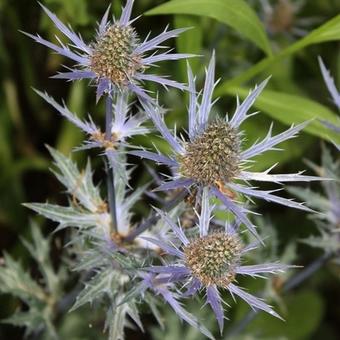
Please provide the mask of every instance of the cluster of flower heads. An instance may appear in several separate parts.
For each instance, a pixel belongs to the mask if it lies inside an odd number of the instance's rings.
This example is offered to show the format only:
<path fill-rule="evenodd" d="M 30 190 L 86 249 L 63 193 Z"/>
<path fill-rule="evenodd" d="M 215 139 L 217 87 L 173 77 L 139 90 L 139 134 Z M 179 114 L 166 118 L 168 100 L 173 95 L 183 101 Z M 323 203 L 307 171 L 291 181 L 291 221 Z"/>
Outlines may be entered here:
<path fill-rule="evenodd" d="M 88 138 L 81 149 L 102 148 L 115 174 L 114 185 L 116 189 L 114 204 L 101 204 L 102 211 L 91 205 L 88 214 L 93 219 L 86 222 L 86 226 L 101 226 L 96 229 L 111 251 L 131 255 L 135 249 L 132 243 L 147 251 L 147 264 L 131 272 L 125 268 L 131 278 L 139 282 L 139 293 L 143 298 L 148 290 L 163 297 L 181 318 L 197 328 L 210 338 L 211 334 L 197 319 L 183 308 L 179 301 L 204 291 L 222 332 L 224 323 L 224 309 L 220 291 L 224 289 L 246 301 L 253 309 L 265 311 L 274 316 L 280 317 L 270 306 L 260 299 L 248 293 L 237 285 L 237 275 L 258 277 L 268 273 L 277 273 L 285 270 L 288 266 L 277 263 L 243 265 L 242 257 L 262 243 L 255 226 L 249 217 L 248 203 L 242 203 L 242 196 L 247 199 L 258 198 L 306 211 L 313 211 L 300 203 L 273 194 L 279 189 L 262 190 L 250 185 L 250 181 L 276 183 L 320 180 L 320 177 L 305 176 L 301 173 L 289 174 L 270 174 L 273 167 L 263 172 L 248 171 L 253 158 L 264 152 L 277 149 L 277 145 L 284 141 L 295 137 L 308 123 L 301 123 L 273 137 L 271 126 L 267 135 L 247 149 L 242 148 L 244 135 L 239 126 L 254 113 L 248 113 L 252 105 L 267 83 L 267 79 L 253 90 L 241 104 L 237 98 L 237 107 L 232 117 L 213 117 L 212 111 L 215 82 L 215 54 L 207 67 L 204 89 L 197 93 L 194 76 L 188 65 L 188 86 L 166 78 L 146 73 L 147 69 L 159 61 L 189 58 L 193 55 L 172 53 L 168 50 L 158 54 L 161 43 L 182 33 L 186 29 L 166 30 L 154 38 L 141 41 L 132 25 L 131 15 L 133 0 L 128 0 L 119 19 L 109 23 L 109 8 L 99 24 L 95 40 L 88 44 L 68 26 L 64 25 L 56 16 L 43 6 L 44 10 L 57 27 L 71 42 L 66 45 L 59 40 L 59 46 L 40 37 L 27 34 L 39 43 L 74 61 L 75 65 L 66 72 L 60 73 L 54 78 L 71 80 L 88 79 L 96 86 L 97 100 L 104 95 L 108 97 L 106 110 L 110 117 L 106 131 L 102 131 L 89 116 L 87 121 L 80 120 L 76 115 L 47 95 L 37 92 L 66 118 L 87 134 Z M 182 203 L 169 213 L 157 208 L 151 219 L 152 223 L 135 226 L 131 225 L 131 208 L 147 187 L 140 188 L 129 197 L 126 188 L 130 173 L 126 166 L 125 153 L 149 159 L 169 167 L 171 176 L 159 185 L 158 191 L 180 191 L 194 196 L 193 205 Z M 188 119 L 188 129 L 184 136 L 179 136 L 168 129 L 164 121 L 164 110 L 142 86 L 144 81 L 153 81 L 164 86 L 172 86 L 189 92 Z M 128 138 L 135 135 L 148 133 L 149 129 L 142 125 L 147 119 L 151 119 L 155 127 L 172 149 L 172 154 L 166 155 L 149 151 L 129 145 Z M 234 221 L 222 226 L 214 217 L 212 201 L 217 199 L 234 217 Z M 242 224 L 259 240 L 256 244 L 244 245 L 240 231 Z M 192 228 L 186 229 L 182 226 L 184 210 L 191 209 L 196 214 Z M 136 115 L 131 114 L 130 95 L 135 95 L 144 111 Z M 110 209 L 115 209 L 115 231 L 110 229 Z M 30 205 L 33 209 L 49 217 L 46 207 Z M 86 194 L 94 194 L 85 184 L 81 200 L 86 203 Z M 76 191 L 76 182 L 72 178 L 72 185 Z M 160 221 L 154 227 L 158 217 Z M 131 233 L 136 236 L 131 240 Z M 70 173 L 64 169 L 68 177 Z M 75 219 L 71 224 L 75 227 Z M 150 55 L 151 50 L 157 51 Z M 66 219 L 65 225 L 70 224 Z"/>
<path fill-rule="evenodd" d="M 246 150 L 242 150 L 242 134 L 239 130 L 240 125 L 248 118 L 254 114 L 247 114 L 250 108 L 267 83 L 267 80 L 255 88 L 242 103 L 237 102 L 237 109 L 232 117 L 209 119 L 212 112 L 213 100 L 215 60 L 214 54 L 206 73 L 206 80 L 201 97 L 197 95 L 193 76 L 189 66 L 188 72 L 189 78 L 190 100 L 188 112 L 188 140 L 180 139 L 168 129 L 163 120 L 162 108 L 153 106 L 149 103 L 141 102 L 144 108 L 163 137 L 169 144 L 173 151 L 172 155 L 167 156 L 147 151 L 132 151 L 131 154 L 150 159 L 158 163 L 168 165 L 172 170 L 173 176 L 167 181 L 160 185 L 157 190 L 170 190 L 183 188 L 187 190 L 194 188 L 199 192 L 204 188 L 209 188 L 211 194 L 215 196 L 257 237 L 257 233 L 255 227 L 247 216 L 247 210 L 243 204 L 238 204 L 236 199 L 238 194 L 259 198 L 301 210 L 310 211 L 310 209 L 302 204 L 273 194 L 277 189 L 264 191 L 248 185 L 249 181 L 258 181 L 277 183 L 320 180 L 320 177 L 306 176 L 301 173 L 291 174 L 271 174 L 272 167 L 262 173 L 247 171 L 252 158 L 266 151 L 275 150 L 277 145 L 286 140 L 293 138 L 309 123 L 307 122 L 297 125 L 275 136 L 272 136 L 272 126 L 264 139 L 254 144 Z M 239 184 L 240 179 L 245 184 Z"/>

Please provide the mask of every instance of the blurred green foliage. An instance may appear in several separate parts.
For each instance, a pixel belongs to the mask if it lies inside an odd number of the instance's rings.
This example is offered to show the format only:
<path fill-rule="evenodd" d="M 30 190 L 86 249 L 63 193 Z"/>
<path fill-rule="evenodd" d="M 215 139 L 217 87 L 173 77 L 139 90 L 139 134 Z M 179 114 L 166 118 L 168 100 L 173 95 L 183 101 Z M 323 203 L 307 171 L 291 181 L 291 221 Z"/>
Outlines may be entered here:
<path fill-rule="evenodd" d="M 282 131 L 283 127 L 307 119 L 315 119 L 301 136 L 282 145 L 286 152 L 270 152 L 259 157 L 255 166 L 257 170 L 262 170 L 279 161 L 277 171 L 297 171 L 305 168 L 303 157 L 320 163 L 320 138 L 327 140 L 339 138 L 320 125 L 317 119 L 327 119 L 334 122 L 337 114 L 331 104 L 318 67 L 317 56 L 321 55 L 340 85 L 340 2 L 336 0 L 286 0 L 293 10 L 278 12 L 276 17 L 268 17 L 261 0 L 242 1 L 238 0 L 137 0 L 134 9 L 136 15 L 145 12 L 149 14 L 135 24 L 142 39 L 149 31 L 160 32 L 169 21 L 172 27 L 192 26 L 176 41 L 177 51 L 200 54 L 202 57 L 190 61 L 199 81 L 203 80 L 205 64 L 214 48 L 217 56 L 217 74 L 221 79 L 216 95 L 221 97 L 216 106 L 216 112 L 223 114 L 234 110 L 236 93 L 243 99 L 250 87 L 272 74 L 268 88 L 255 105 L 263 113 L 244 125 L 247 135 L 246 145 L 265 136 L 271 121 L 275 120 L 274 131 Z M 39 277 L 18 238 L 29 234 L 28 212 L 20 203 L 30 201 L 60 201 L 60 188 L 48 171 L 50 158 L 44 146 L 47 142 L 66 154 L 81 142 L 83 136 L 72 126 L 63 120 L 35 95 L 31 87 L 47 91 L 56 98 L 62 99 L 81 117 L 91 112 L 100 125 L 103 121 L 103 103 L 96 106 L 93 88 L 84 82 L 66 84 L 62 81 L 48 79 L 68 61 L 25 38 L 19 31 L 36 32 L 53 40 L 56 29 L 42 13 L 35 0 L 0 0 L 0 227 L 0 246 L 15 257 L 23 259 L 23 266 L 35 277 Z M 302 289 L 283 297 L 287 322 L 283 323 L 263 314 L 245 330 L 244 339 L 317 339 L 320 334 L 327 334 L 326 339 L 338 339 L 339 311 L 335 301 L 340 298 L 339 280 L 328 273 L 323 273 L 306 282 Z M 95 2 L 88 0 L 44 0 L 44 4 L 83 35 L 86 41 L 92 41 L 96 23 L 109 5 L 108 1 Z M 302 213 L 263 204 L 258 209 L 271 218 L 271 222 L 277 232 L 279 253 L 297 239 L 311 234 L 316 230 Z M 90 306 L 57 321 L 62 338 L 75 339 L 102 338 L 103 315 L 94 315 Z M 166 314 L 166 334 L 152 328 L 154 320 L 146 315 L 145 320 L 151 330 L 143 337 L 158 339 L 199 339 L 198 334 L 180 323 L 169 309 Z M 168 92 L 161 90 L 161 102 L 171 110 L 167 117 L 169 123 L 185 129 L 186 115 L 185 94 L 172 90 Z M 180 61 L 176 67 L 163 63 L 164 72 L 182 81 L 186 81 L 186 62 Z M 298 264 L 308 263 L 318 253 L 303 245 L 298 245 Z M 8 317 L 19 303 L 5 295 L 1 300 L 1 317 Z M 23 331 L 1 325 L 0 338 L 13 339 L 21 338 Z M 166 153 L 168 147 L 156 136 L 133 140 L 150 147 L 153 143 Z M 62 233 L 55 236 L 51 252 L 53 261 L 57 266 L 61 260 L 55 245 L 65 237 Z M 234 305 L 229 317 L 239 319 L 245 312 L 245 306 L 239 303 Z M 303 36 L 294 34 L 301 21 L 308 22 Z M 113 13 L 119 13 L 122 2 L 115 0 L 112 4 Z M 141 180 L 140 170 L 142 165 L 138 165 L 133 185 Z M 75 153 L 76 159 L 84 165 L 85 153 Z M 141 338 L 139 333 L 132 331 L 128 333 L 128 339 Z M 280 1 L 267 1 L 274 8 Z M 290 22 L 283 29 L 281 22 Z M 47 230 L 52 231 L 51 225 L 46 225 Z"/>

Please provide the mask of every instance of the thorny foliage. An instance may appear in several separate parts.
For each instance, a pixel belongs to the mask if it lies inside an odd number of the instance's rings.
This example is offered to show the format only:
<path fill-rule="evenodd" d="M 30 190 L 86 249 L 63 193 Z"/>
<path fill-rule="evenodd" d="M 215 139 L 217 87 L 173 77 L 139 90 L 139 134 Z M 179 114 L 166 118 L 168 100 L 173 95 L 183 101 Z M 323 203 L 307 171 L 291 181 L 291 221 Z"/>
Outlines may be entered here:
<path fill-rule="evenodd" d="M 306 182 L 328 178 L 339 179 L 339 173 L 326 150 L 324 154 L 322 168 L 312 165 L 320 177 L 307 176 L 300 174 L 270 174 L 272 168 L 260 173 L 248 171 L 251 158 L 266 151 L 275 149 L 278 144 L 297 135 L 308 123 L 302 123 L 273 137 L 271 128 L 264 140 L 255 142 L 249 149 L 243 150 L 242 141 L 244 137 L 238 127 L 250 116 L 248 112 L 268 81 L 257 86 L 241 104 L 238 99 L 234 116 L 210 120 L 215 82 L 215 57 L 214 53 L 206 72 L 206 81 L 202 91 L 197 92 L 193 74 L 188 66 L 188 86 L 143 72 L 158 61 L 188 58 L 193 55 L 167 52 L 145 56 L 146 52 L 160 48 L 162 42 L 178 35 L 186 29 L 166 30 L 157 37 L 141 42 L 132 26 L 131 15 L 133 0 L 128 0 L 119 20 L 108 21 L 109 10 L 104 14 L 92 43 L 86 44 L 82 38 L 47 9 L 43 9 L 59 30 L 71 41 L 69 45 L 55 45 L 40 37 L 27 34 L 36 41 L 73 60 L 77 64 L 69 72 L 58 74 L 55 78 L 76 79 L 91 79 L 96 85 L 97 100 L 106 96 L 106 128 L 103 132 L 95 124 L 91 116 L 85 122 L 45 93 L 36 92 L 62 115 L 86 134 L 86 141 L 78 149 L 100 148 L 108 176 L 108 192 L 93 181 L 93 173 L 90 160 L 84 170 L 80 170 L 73 161 L 53 148 L 49 150 L 55 162 L 54 174 L 64 187 L 68 198 L 68 206 L 46 203 L 27 203 L 27 207 L 58 224 L 56 231 L 69 228 L 68 257 L 67 264 L 71 270 L 78 272 L 83 281 L 81 287 L 75 287 L 76 297 L 71 308 L 65 302 L 70 296 L 64 296 L 65 269 L 56 271 L 50 260 L 50 237 L 44 238 L 37 225 L 32 225 L 33 244 L 23 239 L 24 244 L 38 265 L 41 277 L 37 283 L 16 260 L 8 255 L 4 255 L 4 263 L 0 270 L 0 288 L 2 292 L 16 295 L 27 308 L 25 312 L 18 312 L 3 322 L 26 326 L 26 333 L 46 331 L 49 336 L 59 338 L 54 325 L 58 315 L 89 304 L 106 312 L 105 328 L 110 339 L 123 339 L 125 327 L 136 327 L 144 331 L 140 315 L 146 305 L 162 328 L 164 323 L 158 307 L 164 301 L 170 306 L 178 317 L 197 329 L 208 338 L 215 338 L 200 318 L 186 310 L 184 303 L 189 296 L 196 296 L 202 302 L 202 292 L 223 334 L 226 304 L 220 289 L 227 290 L 233 298 L 238 297 L 247 302 L 252 309 L 264 311 L 275 317 L 281 318 L 279 314 L 261 298 L 256 297 L 238 286 L 238 276 L 265 277 L 269 274 L 281 274 L 294 260 L 294 249 L 287 249 L 286 265 L 278 263 L 277 246 L 274 241 L 270 245 L 271 256 L 253 257 L 249 264 L 248 252 L 262 246 L 266 228 L 259 220 L 251 221 L 248 217 L 251 196 L 291 207 L 313 212 L 303 204 L 273 194 L 274 190 L 261 190 L 249 185 L 249 181 L 280 183 L 300 181 Z M 180 137 L 166 127 L 163 119 L 164 109 L 141 87 L 144 80 L 189 91 L 188 124 L 187 136 Z M 309 244 L 327 244 L 329 251 L 339 250 L 339 237 L 334 241 L 333 233 L 339 232 L 339 200 L 334 184 L 323 180 L 328 199 L 306 190 L 294 191 L 313 208 L 324 211 L 318 224 L 322 237 L 307 240 Z M 126 159 L 127 154 L 144 157 L 168 166 L 171 174 L 164 183 L 158 174 L 153 176 L 160 189 L 168 193 L 162 197 L 150 192 L 147 185 L 132 190 L 129 185 L 133 169 Z M 129 144 L 129 138 L 135 135 L 149 133 L 150 129 L 142 125 L 149 119 L 174 152 L 168 156 L 142 149 Z M 146 220 L 136 222 L 133 213 L 135 205 L 146 193 L 162 201 L 179 203 L 166 212 L 164 207 L 154 208 Z M 270 281 L 265 296 L 280 303 L 279 290 L 275 289 L 274 281 Z M 219 220 L 214 214 L 217 205 L 233 215 L 232 221 Z M 133 103 L 130 99 L 134 94 L 143 108 L 136 114 L 132 114 Z M 328 74 L 321 63 L 326 81 L 336 102 L 338 93 L 334 91 Z M 175 201 L 179 191 L 187 197 L 181 202 Z M 242 196 L 248 198 L 247 202 L 241 200 Z M 255 224 L 260 227 L 258 233 Z"/>

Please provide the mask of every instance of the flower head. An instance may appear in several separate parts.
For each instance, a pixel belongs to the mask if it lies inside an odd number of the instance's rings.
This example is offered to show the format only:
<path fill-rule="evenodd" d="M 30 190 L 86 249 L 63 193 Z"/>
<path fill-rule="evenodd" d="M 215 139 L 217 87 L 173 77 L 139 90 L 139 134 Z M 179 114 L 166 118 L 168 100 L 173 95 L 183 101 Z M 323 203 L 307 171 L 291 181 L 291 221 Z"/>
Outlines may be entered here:
<path fill-rule="evenodd" d="M 238 175 L 240 171 L 240 161 L 239 157 L 240 143 L 240 139 L 236 130 L 229 126 L 229 124 L 221 119 L 218 119 L 209 124 L 203 132 L 185 145 L 186 152 L 183 156 L 179 156 L 178 161 L 180 165 L 179 172 L 185 177 L 191 178 L 205 185 L 213 185 L 216 183 L 228 182 Z"/>
<path fill-rule="evenodd" d="M 137 44 L 137 39 L 136 34 L 132 27 L 128 26 L 122 26 L 118 24 L 113 24 L 107 28 L 107 29 L 92 46 L 93 52 L 90 58 L 90 67 L 94 73 L 96 73 L 99 78 L 108 78 L 113 84 L 122 85 L 127 82 L 129 78 L 133 77 L 137 71 L 142 69 L 142 64 L 138 54 L 134 55 L 134 49 Z"/>
<path fill-rule="evenodd" d="M 127 93 L 123 92 L 114 97 L 113 102 L 109 101 L 111 106 L 110 111 L 112 111 L 112 119 L 110 123 L 110 131 L 109 136 L 96 125 L 93 121 L 90 114 L 88 120 L 82 120 L 74 113 L 69 110 L 63 102 L 62 106 L 46 93 L 35 90 L 37 94 L 41 96 L 44 100 L 54 107 L 60 114 L 85 133 L 88 138 L 83 145 L 77 148 L 77 150 L 82 150 L 86 149 L 99 148 L 103 149 L 109 160 L 111 165 L 115 167 L 121 178 L 127 182 L 127 175 L 122 160 L 119 155 L 124 152 L 124 148 L 128 146 L 127 139 L 136 135 L 142 135 L 148 133 L 149 129 L 142 125 L 149 117 L 141 113 L 134 115 L 130 115 L 130 108 L 129 97 Z"/>
<path fill-rule="evenodd" d="M 241 260 L 243 255 L 257 246 L 253 244 L 244 247 L 236 232 L 236 227 L 227 225 L 225 231 L 210 231 L 212 207 L 209 202 L 209 192 L 206 188 L 202 194 L 198 225 L 199 235 L 190 239 L 186 235 L 181 227 L 174 222 L 169 216 L 159 210 L 158 211 L 177 237 L 179 242 L 168 243 L 160 239 L 148 239 L 158 245 L 168 254 L 172 256 L 172 260 L 161 266 L 150 267 L 148 271 L 167 277 L 168 282 L 179 283 L 185 289 L 183 297 L 191 296 L 203 289 L 206 293 L 206 299 L 215 313 L 221 332 L 224 324 L 224 313 L 219 289 L 227 289 L 232 296 L 237 295 L 248 303 L 252 308 L 263 310 L 274 316 L 281 318 L 272 308 L 260 299 L 246 292 L 237 286 L 236 275 L 245 275 L 259 277 L 266 273 L 275 273 L 283 271 L 290 266 L 277 263 L 271 263 L 243 266 Z"/>
<path fill-rule="evenodd" d="M 235 274 L 234 269 L 239 262 L 241 245 L 237 236 L 235 235 L 229 235 L 222 232 L 217 232 L 195 239 L 187 245 L 182 248 L 185 256 L 185 262 L 187 267 L 190 268 L 192 275 L 205 285 L 208 286 L 214 284 L 218 286 L 226 286 L 235 279 Z"/>
<path fill-rule="evenodd" d="M 275 136 L 272 136 L 272 126 L 265 138 L 261 141 L 256 143 L 246 150 L 242 150 L 242 134 L 239 130 L 240 125 L 253 114 L 247 114 L 250 108 L 265 86 L 268 80 L 262 83 L 251 92 L 242 104 L 237 101 L 236 111 L 231 119 L 225 118 L 211 119 L 210 115 L 213 104 L 212 98 L 215 85 L 214 81 L 215 59 L 213 55 L 206 73 L 206 81 L 201 95 L 196 94 L 195 82 L 190 67 L 188 70 L 190 97 L 188 113 L 188 140 L 180 139 L 169 130 L 164 122 L 161 108 L 155 108 L 147 103 L 142 102 L 144 108 L 165 140 L 169 143 L 173 151 L 173 155 L 167 156 L 146 151 L 134 151 L 130 153 L 170 166 L 174 175 L 171 180 L 163 183 L 157 190 L 165 190 L 196 187 L 200 191 L 206 187 L 243 223 L 248 227 L 253 234 L 257 234 L 254 226 L 246 216 L 246 208 L 236 203 L 237 194 L 242 194 L 248 197 L 256 197 L 271 201 L 291 207 L 309 211 L 310 209 L 289 199 L 279 197 L 273 194 L 274 190 L 263 191 L 256 188 L 247 186 L 249 181 L 261 181 L 278 183 L 287 182 L 320 180 L 320 177 L 305 176 L 300 173 L 292 174 L 269 174 L 273 167 L 263 172 L 251 172 L 246 170 L 246 164 L 248 165 L 252 158 L 266 151 L 275 150 L 275 146 L 284 141 L 295 137 L 297 133 L 306 126 L 308 122 L 295 126 Z M 240 184 L 238 180 L 243 180 L 246 185 Z"/>
<path fill-rule="evenodd" d="M 67 72 L 57 74 L 54 78 L 71 80 L 84 79 L 89 79 L 94 81 L 97 87 L 97 101 L 105 92 L 110 94 L 127 88 L 145 101 L 151 99 L 139 84 L 144 81 L 153 81 L 166 87 L 171 86 L 182 90 L 187 89 L 184 85 L 172 80 L 151 74 L 146 74 L 144 71 L 158 62 L 169 60 L 176 60 L 190 57 L 193 55 L 172 53 L 168 50 L 158 54 L 154 53 L 150 55 L 151 51 L 162 47 L 160 44 L 169 39 L 177 36 L 187 29 L 164 30 L 160 35 L 148 40 L 148 38 L 141 42 L 132 25 L 131 13 L 134 0 L 128 0 L 122 11 L 121 17 L 111 23 L 108 19 L 110 7 L 106 11 L 98 27 L 96 37 L 92 43 L 85 43 L 81 36 L 77 34 L 68 26 L 62 23 L 55 15 L 42 5 L 40 5 L 59 30 L 63 34 L 72 42 L 67 45 L 61 44 L 57 45 L 46 40 L 37 35 L 36 36 L 23 32 L 39 43 L 70 59 L 77 64 Z"/>

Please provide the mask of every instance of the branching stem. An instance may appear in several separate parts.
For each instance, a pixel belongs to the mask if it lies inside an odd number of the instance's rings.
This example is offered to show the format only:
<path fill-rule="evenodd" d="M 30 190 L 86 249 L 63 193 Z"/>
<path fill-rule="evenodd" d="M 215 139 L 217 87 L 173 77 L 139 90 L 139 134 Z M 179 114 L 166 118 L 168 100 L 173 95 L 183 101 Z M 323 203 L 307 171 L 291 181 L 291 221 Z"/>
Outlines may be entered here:
<path fill-rule="evenodd" d="M 128 243 L 129 242 L 133 241 L 136 237 L 142 233 L 158 221 L 160 217 L 156 212 L 153 212 L 149 218 L 147 219 L 142 223 L 128 235 L 125 239 Z M 162 210 L 166 212 L 170 211 L 172 209 L 183 200 L 187 195 L 188 194 L 186 190 L 183 190 L 177 194 L 173 199 L 165 204 Z"/>

